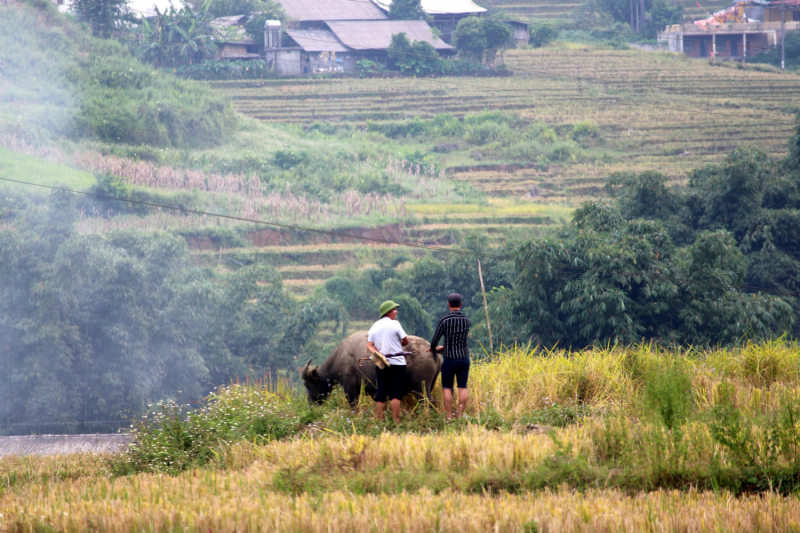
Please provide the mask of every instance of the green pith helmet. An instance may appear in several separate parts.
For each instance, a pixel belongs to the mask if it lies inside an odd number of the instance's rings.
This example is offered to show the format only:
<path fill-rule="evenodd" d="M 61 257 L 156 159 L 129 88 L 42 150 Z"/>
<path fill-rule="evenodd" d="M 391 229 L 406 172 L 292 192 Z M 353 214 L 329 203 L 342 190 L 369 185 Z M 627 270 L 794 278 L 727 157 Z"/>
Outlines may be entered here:
<path fill-rule="evenodd" d="M 400 307 L 400 305 L 390 300 L 384 302 L 380 305 L 379 312 L 380 318 L 383 318 L 386 314 L 395 309 Z"/>

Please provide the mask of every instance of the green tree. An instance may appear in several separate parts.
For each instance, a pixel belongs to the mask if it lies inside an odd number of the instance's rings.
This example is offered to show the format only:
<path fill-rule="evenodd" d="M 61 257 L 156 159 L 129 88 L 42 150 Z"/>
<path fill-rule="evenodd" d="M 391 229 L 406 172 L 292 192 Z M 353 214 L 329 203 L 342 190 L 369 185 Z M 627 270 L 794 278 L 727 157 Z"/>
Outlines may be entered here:
<path fill-rule="evenodd" d="M 500 20 L 486 17 L 481 19 L 481 24 L 486 45 L 485 53 L 485 62 L 493 67 L 497 53 L 508 48 L 515 46 L 516 42 L 513 39 L 513 32 L 506 23 Z"/>
<path fill-rule="evenodd" d="M 496 333 L 504 343 L 535 341 L 544 345 L 580 348 L 594 344 L 610 342 L 631 343 L 649 340 L 697 345 L 728 344 L 747 336 L 764 337 L 779 335 L 788 330 L 794 319 L 792 307 L 776 296 L 743 294 L 737 287 L 744 279 L 746 260 L 727 231 L 701 233 L 689 247 L 677 248 L 660 222 L 638 219 L 626 221 L 615 207 L 586 203 L 579 209 L 563 238 L 523 244 L 518 250 L 513 291 L 501 291 L 492 297 L 491 313 L 501 325 Z"/>
<path fill-rule="evenodd" d="M 453 44 L 461 55 L 478 62 L 482 61 L 484 53 L 488 45 L 481 20 L 477 17 L 467 17 L 458 22 L 453 34 Z"/>
<path fill-rule="evenodd" d="M 485 60 L 486 63 L 492 65 L 498 52 L 513 45 L 513 32 L 503 21 L 487 17 L 482 18 L 474 17 L 468 17 L 460 20 L 453 33 L 453 42 L 458 52 L 468 58 L 478 62 Z"/>
<path fill-rule="evenodd" d="M 529 41 L 532 46 L 537 48 L 546 46 L 559 38 L 560 33 L 558 29 L 546 23 L 543 23 L 539 25 L 534 24 L 530 27 L 529 36 Z"/>
<path fill-rule="evenodd" d="M 283 17 L 283 12 L 279 3 L 271 0 L 211 0 L 210 4 L 208 8 L 208 13 L 214 17 L 245 15 L 260 13 L 270 15 L 274 19 L 279 19 Z M 263 34 L 263 23 L 260 27 Z M 196 6 L 196 9 L 201 9 L 201 6 Z M 249 26 L 252 21 L 247 21 Z M 269 18 L 264 20 L 271 20 Z"/>
<path fill-rule="evenodd" d="M 212 387 L 242 376 L 284 373 L 295 367 L 295 359 L 324 322 L 345 329 L 349 318 L 341 305 L 324 297 L 301 305 L 282 286 L 280 275 L 268 266 L 250 266 L 228 275 L 216 275 L 213 270 L 195 267 L 184 239 L 171 233 L 124 231 L 83 235 L 74 230 L 77 211 L 71 194 L 58 192 L 50 196 L 46 204 L 12 212 L 17 222 L 0 229 L 0 391 L 0 424 L 25 423 L 24 431 L 75 432 L 113 431 L 120 425 L 103 422 L 140 414 L 150 403 L 180 395 L 181 401 L 199 400 Z"/>
<path fill-rule="evenodd" d="M 390 6 L 388 14 L 389 18 L 393 20 L 419 20 L 426 19 L 426 15 L 421 5 L 421 0 L 393 0 Z"/>
<path fill-rule="evenodd" d="M 415 41 L 411 43 L 404 32 L 392 35 L 390 46 L 387 50 L 391 66 L 408 75 L 427 76 L 442 72 L 443 68 L 442 61 L 433 45 L 425 41 Z"/>
<path fill-rule="evenodd" d="M 72 9 L 78 19 L 90 24 L 94 35 L 101 37 L 108 38 L 112 37 L 121 27 L 124 23 L 128 23 L 136 21 L 137 17 L 128 9 L 127 0 L 73 0 Z"/>

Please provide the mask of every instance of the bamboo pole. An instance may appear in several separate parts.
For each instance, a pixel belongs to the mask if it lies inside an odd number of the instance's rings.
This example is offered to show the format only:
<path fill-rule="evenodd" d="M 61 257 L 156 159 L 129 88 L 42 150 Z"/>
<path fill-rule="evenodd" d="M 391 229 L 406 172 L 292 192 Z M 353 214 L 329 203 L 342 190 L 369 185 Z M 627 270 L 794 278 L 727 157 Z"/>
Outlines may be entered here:
<path fill-rule="evenodd" d="M 494 354 L 493 353 L 493 342 L 490 322 L 489 317 L 488 308 L 485 291 L 480 261 L 478 259 L 478 266 L 480 283 L 483 297 L 483 301 L 486 315 L 487 325 L 489 337 L 490 347 L 490 353 Z"/>

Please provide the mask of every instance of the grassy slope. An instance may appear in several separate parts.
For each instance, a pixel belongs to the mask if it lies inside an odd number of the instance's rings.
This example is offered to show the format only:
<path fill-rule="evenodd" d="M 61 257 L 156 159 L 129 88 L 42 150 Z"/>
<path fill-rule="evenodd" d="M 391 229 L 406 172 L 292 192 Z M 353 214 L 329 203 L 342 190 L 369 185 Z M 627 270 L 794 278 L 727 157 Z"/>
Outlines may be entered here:
<path fill-rule="evenodd" d="M 391 531 L 640 531 L 665 527 L 669 530 L 787 531 L 796 526 L 800 503 L 797 493 L 779 496 L 762 483 L 760 496 L 745 493 L 780 464 L 787 481 L 798 476 L 797 450 L 781 449 L 776 463 L 767 461 L 770 426 L 787 407 L 795 410 L 799 384 L 797 346 L 775 344 L 690 354 L 686 360 L 693 406 L 673 431 L 663 425 L 648 398 L 649 383 L 663 383 L 661 401 L 671 402 L 685 394 L 664 376 L 673 355 L 644 347 L 541 356 L 528 352 L 507 353 L 474 367 L 469 422 L 445 425 L 440 414 L 424 411 L 406 412 L 400 428 L 373 421 L 370 400 L 362 401 L 354 413 L 337 397 L 317 414 L 317 422 L 301 424 L 293 437 L 257 444 L 240 436 L 230 445 L 212 441 L 216 451 L 208 465 L 175 475 L 144 473 L 116 478 L 108 475 L 110 464 L 98 457 L 0 458 L 3 477 L 0 486 L 0 525 L 18 531 L 81 529 L 88 523 L 107 531 L 166 530 L 204 531 L 361 531 L 373 529 Z M 237 422 L 231 434 L 257 417 L 279 416 L 281 425 L 294 414 L 271 408 L 285 404 L 292 393 L 239 388 L 224 393 L 213 420 Z M 755 446 L 750 449 L 758 465 L 711 437 L 720 407 L 737 410 Z M 575 411 L 569 400 L 578 396 L 585 408 L 580 424 L 564 415 Z M 163 466 L 172 449 L 168 435 L 152 460 Z M 530 429 L 530 421 L 559 426 L 548 435 Z M 303 410 L 301 398 L 288 403 L 291 409 Z M 746 487 L 730 483 L 741 475 Z"/>
<path fill-rule="evenodd" d="M 6 178 L 35 183 L 48 186 L 61 185 L 71 188 L 82 190 L 92 186 L 95 182 L 94 178 L 91 173 L 73 168 L 69 166 L 57 163 L 45 161 L 37 157 L 13 151 L 0 146 L 0 178 Z M 17 190 L 40 194 L 44 194 L 44 190 L 36 191 L 32 188 L 7 182 L 0 182 L 0 187 L 7 187 Z"/>

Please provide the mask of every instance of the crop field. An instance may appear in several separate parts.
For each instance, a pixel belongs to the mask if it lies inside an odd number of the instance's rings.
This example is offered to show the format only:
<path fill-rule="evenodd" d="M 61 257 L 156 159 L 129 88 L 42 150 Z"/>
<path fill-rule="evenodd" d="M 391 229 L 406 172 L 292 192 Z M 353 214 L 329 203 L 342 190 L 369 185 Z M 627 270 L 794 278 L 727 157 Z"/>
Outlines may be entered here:
<path fill-rule="evenodd" d="M 232 98 L 238 110 L 259 120 L 309 125 L 316 123 L 354 123 L 362 125 L 452 113 L 458 117 L 490 110 L 499 110 L 517 115 L 526 121 L 546 123 L 558 131 L 578 123 L 591 123 L 599 128 L 599 139 L 590 157 L 545 165 L 526 165 L 518 159 L 486 163 L 479 147 L 438 156 L 454 179 L 471 184 L 493 196 L 521 196 L 535 183 L 544 199 L 575 202 L 597 195 L 605 178 L 612 172 L 654 170 L 665 172 L 678 184 L 691 169 L 719 161 L 737 146 L 760 146 L 774 156 L 784 155 L 800 100 L 797 75 L 716 66 L 672 55 L 600 49 L 566 44 L 558 49 L 508 51 L 504 61 L 518 75 L 508 78 L 460 79 L 351 79 L 238 82 L 216 83 L 216 87 Z M 414 148 L 430 151 L 434 146 L 418 146 L 409 141 Z"/>
<path fill-rule="evenodd" d="M 0 530 L 7 531 L 245 531 L 510 531 L 514 532 L 649 531 L 797 531 L 800 501 L 797 495 L 800 436 L 798 413 L 798 346 L 770 342 L 732 349 L 678 354 L 648 346 L 589 350 L 578 353 L 513 350 L 475 364 L 467 419 L 447 424 L 436 409 L 407 406 L 401 426 L 375 421 L 370 400 L 363 399 L 351 410 L 338 392 L 325 406 L 309 408 L 295 390 L 249 385 L 222 389 L 184 429 L 193 439 L 174 445 L 177 426 L 137 428 L 138 448 L 121 456 L 8 457 L 0 459 Z M 173 463 L 197 446 L 210 446 L 205 463 Z M 230 427 L 227 434 L 203 435 L 208 427 Z M 271 426 L 284 428 L 279 439 L 269 432 Z M 264 432 L 251 437 L 248 428 Z"/>
<path fill-rule="evenodd" d="M 578 0 L 491 0 L 490 4 L 496 8 L 525 21 L 544 21 L 551 24 L 559 24 L 568 28 L 573 26 L 571 19 L 572 14 L 582 3 Z M 730 3 L 723 0 L 708 0 L 699 4 L 692 0 L 681 0 L 679 3 L 684 5 L 684 16 L 688 19 L 699 19 L 714 11 L 727 7 Z"/>

